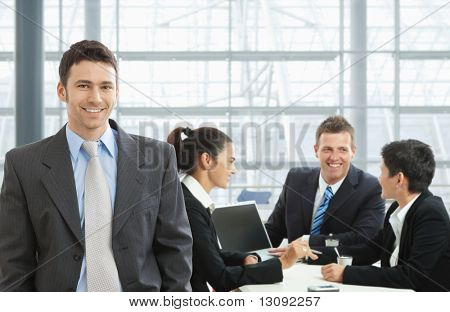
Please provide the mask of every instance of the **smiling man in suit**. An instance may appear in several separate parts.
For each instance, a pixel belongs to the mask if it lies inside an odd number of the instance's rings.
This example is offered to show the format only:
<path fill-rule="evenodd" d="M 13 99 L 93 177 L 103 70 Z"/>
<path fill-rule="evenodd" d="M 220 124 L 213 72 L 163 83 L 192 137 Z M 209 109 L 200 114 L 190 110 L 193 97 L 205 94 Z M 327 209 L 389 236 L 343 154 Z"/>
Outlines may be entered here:
<path fill-rule="evenodd" d="M 334 238 L 339 239 L 340 245 L 346 245 L 365 244 L 369 238 L 373 238 L 381 227 L 384 214 L 384 202 L 381 197 L 381 188 L 376 178 L 352 165 L 351 161 L 356 152 L 353 127 L 342 116 L 332 116 L 322 122 L 316 132 L 315 154 L 320 163 L 320 168 L 294 168 L 290 170 L 278 201 L 266 225 L 267 231 L 273 246 L 278 246 L 283 239 L 287 238 L 289 242 L 298 239 L 306 241 L 313 247 L 320 247 L 325 245 L 325 240 L 331 232 Z M 318 261 L 322 260 L 329 261 L 320 256 Z"/>
<path fill-rule="evenodd" d="M 68 122 L 57 134 L 38 142 L 13 149 L 6 154 L 4 176 L 0 199 L 0 291 L 190 291 L 192 239 L 176 168 L 176 160 L 173 147 L 166 143 L 127 133 L 119 127 L 115 121 L 108 119 L 118 98 L 117 62 L 111 51 L 100 42 L 84 40 L 73 45 L 64 54 L 59 67 L 60 80 L 57 87 L 58 98 L 67 105 Z"/>

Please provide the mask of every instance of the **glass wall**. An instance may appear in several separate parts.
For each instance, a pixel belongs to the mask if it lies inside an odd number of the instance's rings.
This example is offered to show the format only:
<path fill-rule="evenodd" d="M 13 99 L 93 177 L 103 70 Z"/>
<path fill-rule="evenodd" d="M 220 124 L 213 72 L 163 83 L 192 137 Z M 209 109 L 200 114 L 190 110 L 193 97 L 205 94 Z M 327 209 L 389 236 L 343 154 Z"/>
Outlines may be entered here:
<path fill-rule="evenodd" d="M 120 99 L 114 116 L 126 130 L 164 140 L 170 130 L 177 125 L 186 124 L 196 127 L 212 123 L 231 135 L 236 146 L 238 172 L 232 180 L 230 189 L 217 191 L 212 195 L 221 203 L 235 201 L 242 189 L 272 191 L 271 206 L 276 201 L 289 168 L 302 165 L 318 165 L 313 153 L 314 133 L 317 125 L 330 114 L 343 114 L 353 122 L 358 134 L 366 132 L 367 136 L 358 138 L 366 143 L 366 153 L 360 157 L 358 165 L 377 176 L 380 147 L 394 139 L 417 138 L 433 146 L 438 165 L 432 191 L 443 197 L 450 208 L 450 136 L 446 135 L 450 129 L 450 43 L 449 6 L 445 1 L 367 0 L 366 54 L 367 103 L 351 105 L 351 69 L 356 66 L 351 47 L 352 21 L 351 1 L 345 0 L 182 0 L 151 1 L 147 0 L 102 0 L 100 8 L 101 24 L 98 36 L 118 55 L 120 71 Z M 84 38 L 85 28 L 92 27 L 85 19 L 85 1 L 45 0 L 44 5 L 46 63 L 45 68 L 45 136 L 56 132 L 66 121 L 65 107 L 56 96 L 57 70 L 61 53 L 73 43 Z M 14 146 L 14 0 L 3 0 L 0 9 L 0 177 L 3 173 L 4 153 Z M 353 118 L 355 112 L 364 114 L 365 123 Z"/>

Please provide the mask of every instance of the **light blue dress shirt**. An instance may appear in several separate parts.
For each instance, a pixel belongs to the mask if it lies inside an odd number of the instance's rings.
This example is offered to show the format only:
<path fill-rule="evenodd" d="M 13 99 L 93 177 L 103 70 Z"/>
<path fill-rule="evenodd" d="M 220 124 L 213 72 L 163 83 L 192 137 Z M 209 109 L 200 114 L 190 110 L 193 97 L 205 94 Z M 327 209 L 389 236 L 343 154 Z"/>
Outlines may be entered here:
<path fill-rule="evenodd" d="M 82 147 L 84 140 L 66 126 L 66 136 L 70 152 L 71 161 L 74 174 L 81 228 L 84 229 L 84 197 L 85 175 L 88 163 L 90 157 Z M 116 140 L 117 135 L 117 131 L 112 129 L 109 126 L 99 140 L 99 147 L 98 151 L 101 164 L 109 187 L 112 208 L 114 211 L 115 196 L 116 192 L 117 170 L 118 148 Z M 82 292 L 87 290 L 86 270 L 86 258 L 84 255 L 82 263 L 80 275 L 77 287 L 77 292 Z"/>

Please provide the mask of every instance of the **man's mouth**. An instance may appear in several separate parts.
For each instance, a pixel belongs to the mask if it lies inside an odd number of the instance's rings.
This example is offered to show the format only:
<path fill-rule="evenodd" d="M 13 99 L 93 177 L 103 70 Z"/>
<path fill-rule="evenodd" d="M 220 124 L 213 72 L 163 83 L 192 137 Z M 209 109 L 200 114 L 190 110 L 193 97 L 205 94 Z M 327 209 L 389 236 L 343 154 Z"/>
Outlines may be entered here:
<path fill-rule="evenodd" d="M 98 113 L 105 109 L 106 108 L 86 108 L 82 107 L 82 109 L 90 113 Z"/>
<path fill-rule="evenodd" d="M 328 166 L 332 168 L 338 168 L 342 167 L 342 163 L 327 163 Z"/>

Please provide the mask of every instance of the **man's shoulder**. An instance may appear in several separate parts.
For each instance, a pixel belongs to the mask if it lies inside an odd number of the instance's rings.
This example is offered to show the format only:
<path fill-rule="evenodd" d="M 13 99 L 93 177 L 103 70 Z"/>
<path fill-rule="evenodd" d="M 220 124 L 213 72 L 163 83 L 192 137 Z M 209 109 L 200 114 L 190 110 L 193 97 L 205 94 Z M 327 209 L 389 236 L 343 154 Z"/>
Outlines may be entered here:
<path fill-rule="evenodd" d="M 290 185 L 292 187 L 301 187 L 304 185 L 314 185 L 318 181 L 318 177 L 320 172 L 320 168 L 314 167 L 295 167 L 290 169 L 287 175 L 285 183 L 286 185 Z"/>
<path fill-rule="evenodd" d="M 140 150 L 141 152 L 145 152 L 150 150 L 157 151 L 165 151 L 170 152 L 173 146 L 168 143 L 159 140 L 144 136 L 130 133 L 121 128 L 115 120 L 110 119 L 109 122 L 110 125 L 113 130 L 117 131 L 119 143 L 127 145 L 134 145 L 130 140 L 134 141 L 134 142 Z"/>
<path fill-rule="evenodd" d="M 50 137 L 45 138 L 36 142 L 31 143 L 13 148 L 6 153 L 6 156 L 15 159 L 20 159 L 24 156 L 26 156 L 29 160 L 29 156 L 32 155 L 36 156 L 44 153 L 54 136 L 50 136 Z"/>
<path fill-rule="evenodd" d="M 141 151 L 145 151 L 149 149 L 154 149 L 166 152 L 169 152 L 173 147 L 173 146 L 166 142 L 152 138 L 134 134 L 128 134 L 136 143 L 140 149 Z"/>
<path fill-rule="evenodd" d="M 375 187 L 379 186 L 379 183 L 377 178 L 373 175 L 353 165 L 352 166 L 349 173 L 349 174 L 355 176 L 349 178 L 354 178 L 357 182 L 358 185 L 365 186 L 371 186 Z"/>
<path fill-rule="evenodd" d="M 306 167 L 295 167 L 290 169 L 288 175 L 288 176 L 295 177 L 307 177 L 311 175 L 317 174 L 320 172 L 320 168 L 316 167 L 310 167 L 304 166 Z"/>

